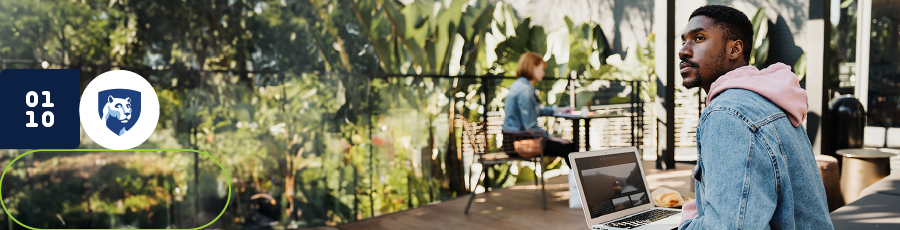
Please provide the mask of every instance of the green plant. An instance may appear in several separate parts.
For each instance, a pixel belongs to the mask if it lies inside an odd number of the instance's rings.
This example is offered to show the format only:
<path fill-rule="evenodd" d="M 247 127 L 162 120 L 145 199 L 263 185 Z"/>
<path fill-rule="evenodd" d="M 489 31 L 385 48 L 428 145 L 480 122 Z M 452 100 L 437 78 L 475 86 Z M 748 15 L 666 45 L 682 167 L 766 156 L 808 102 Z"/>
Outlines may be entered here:
<path fill-rule="evenodd" d="M 806 62 L 807 57 L 807 53 L 803 53 L 798 59 L 795 63 L 793 67 L 794 74 L 798 76 L 798 81 L 802 81 L 806 75 L 807 61 Z"/>
<path fill-rule="evenodd" d="M 610 46 L 605 36 L 601 27 L 594 22 L 584 23 L 580 25 L 575 24 L 567 15 L 564 19 L 568 29 L 570 46 L 569 50 L 568 65 L 568 69 L 576 72 L 576 74 L 585 78 L 602 78 L 612 69 L 607 65 L 607 59 L 612 53 Z"/>
<path fill-rule="evenodd" d="M 477 49 L 469 50 L 474 52 L 463 52 L 465 47 L 477 47 L 483 43 L 484 35 L 494 10 L 494 6 L 483 2 L 472 5 L 466 5 L 468 1 L 460 0 L 452 0 L 445 3 L 432 0 L 414 1 L 406 5 L 394 0 L 362 1 L 353 1 L 355 15 L 363 26 L 364 34 L 372 45 L 384 71 L 390 73 L 444 74 L 457 75 L 462 70 L 471 74 L 474 68 L 462 69 L 461 65 L 474 67 L 478 54 Z"/>
<path fill-rule="evenodd" d="M 543 56 L 547 51 L 547 36 L 542 26 L 531 26 L 531 18 L 526 18 L 517 24 L 514 31 L 505 30 L 505 32 L 502 30 L 495 32 L 506 39 L 496 44 L 494 51 L 497 58 L 493 65 L 492 73 L 510 76 L 514 76 L 521 55 L 527 52 L 533 52 Z M 552 71 L 556 69 L 556 62 L 548 62 L 546 69 L 547 76 L 555 76 L 556 74 Z"/>
<path fill-rule="evenodd" d="M 636 43 L 629 47 L 625 58 L 622 58 L 617 54 L 610 55 L 607 60 L 608 64 L 616 69 L 605 78 L 600 78 L 606 80 L 637 81 L 642 81 L 640 92 L 640 98 L 646 101 L 650 101 L 656 96 L 656 80 L 657 76 L 655 70 L 655 35 L 651 34 L 647 39 L 647 46 L 643 47 Z"/>
<path fill-rule="evenodd" d="M 751 56 L 749 62 L 749 64 L 761 69 L 766 67 L 765 64 L 768 57 L 770 40 L 768 34 L 768 19 L 766 15 L 764 6 L 757 9 L 757 10 L 751 22 L 753 26 L 753 46 L 751 50 Z"/>

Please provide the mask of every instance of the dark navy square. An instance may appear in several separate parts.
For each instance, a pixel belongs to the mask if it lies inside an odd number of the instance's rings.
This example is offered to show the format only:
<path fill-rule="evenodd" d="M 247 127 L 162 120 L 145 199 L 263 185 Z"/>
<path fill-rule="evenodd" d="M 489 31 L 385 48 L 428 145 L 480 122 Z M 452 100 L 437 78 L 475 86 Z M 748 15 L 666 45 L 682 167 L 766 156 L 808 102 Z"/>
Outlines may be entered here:
<path fill-rule="evenodd" d="M 74 149 L 80 145 L 80 121 L 79 114 L 80 92 L 80 70 L 74 69 L 7 69 L 0 72 L 0 106 L 4 112 L 0 112 L 0 149 Z M 43 104 L 47 102 L 47 96 L 41 93 L 45 91 L 49 92 L 49 98 L 54 107 L 44 107 Z M 29 106 L 27 95 L 32 91 L 37 95 L 30 98 L 34 107 Z M 51 123 L 49 114 L 52 114 L 52 123 L 51 127 L 45 127 L 44 123 Z M 27 123 L 37 123 L 36 127 L 26 127 Z M 29 111 L 32 115 L 27 115 Z"/>

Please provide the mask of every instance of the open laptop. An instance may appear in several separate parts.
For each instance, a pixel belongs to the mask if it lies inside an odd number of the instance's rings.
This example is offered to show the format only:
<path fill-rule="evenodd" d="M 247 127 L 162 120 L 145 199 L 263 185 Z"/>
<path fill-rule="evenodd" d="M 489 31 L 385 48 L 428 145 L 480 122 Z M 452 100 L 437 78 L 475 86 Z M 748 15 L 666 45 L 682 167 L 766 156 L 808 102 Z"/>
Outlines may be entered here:
<path fill-rule="evenodd" d="M 681 218 L 681 209 L 656 208 L 652 202 L 637 149 L 633 147 L 620 148 L 573 153 L 569 155 L 580 196 L 584 213 L 588 226 L 597 230 L 634 229 L 640 230 L 677 229 Z"/>

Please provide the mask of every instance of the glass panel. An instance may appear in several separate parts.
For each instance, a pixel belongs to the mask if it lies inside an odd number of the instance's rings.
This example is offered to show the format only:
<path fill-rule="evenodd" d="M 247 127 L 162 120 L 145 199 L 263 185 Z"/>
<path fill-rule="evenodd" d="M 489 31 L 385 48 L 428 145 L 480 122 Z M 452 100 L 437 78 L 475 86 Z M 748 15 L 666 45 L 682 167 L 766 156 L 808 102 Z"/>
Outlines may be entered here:
<path fill-rule="evenodd" d="M 833 59 L 828 61 L 833 63 L 828 71 L 831 79 L 835 79 L 830 86 L 832 93 L 847 94 L 854 94 L 854 90 L 857 82 L 856 65 L 857 31 L 857 17 L 859 13 L 856 0 L 838 1 L 839 0 L 831 1 L 831 21 L 833 28 L 832 34 L 830 55 Z"/>
<path fill-rule="evenodd" d="M 42 151 L 23 156 L 11 165 L 5 179 L 4 193 L 8 196 L 4 200 L 7 210 L 22 224 L 37 228 L 94 228 L 101 229 L 144 228 L 190 228 L 202 226 L 213 219 L 196 215 L 197 194 L 211 199 L 198 200 L 204 203 L 202 208 L 217 214 L 224 208 L 227 191 L 224 181 L 214 179 L 223 170 L 203 154 L 196 159 L 194 152 L 70 152 Z M 205 168 L 201 169 L 201 184 L 213 184 L 197 187 L 194 166 L 198 158 L 201 165 L 216 165 L 207 172 Z M 5 224 L 2 229 L 21 229 L 4 215 Z"/>
<path fill-rule="evenodd" d="M 470 103 L 445 96 L 451 89 L 453 78 L 397 77 L 375 78 L 372 82 L 372 135 L 372 157 L 368 163 L 374 169 L 369 175 L 372 185 L 371 192 L 375 207 L 371 214 L 375 216 L 403 210 L 451 198 L 465 192 L 464 180 L 454 179 L 446 182 L 446 178 L 457 178 L 467 171 L 468 166 L 460 163 L 456 149 L 452 149 L 452 154 L 447 152 L 446 143 L 452 136 L 448 136 L 450 112 L 461 113 L 471 110 L 477 110 L 480 106 L 475 97 Z M 440 110 L 452 101 L 455 108 L 446 111 Z"/>
<path fill-rule="evenodd" d="M 895 127 L 900 127 L 900 55 L 896 55 L 900 52 L 900 18 L 897 14 L 900 10 L 900 1 L 874 0 L 872 7 L 872 19 L 871 23 L 869 69 L 868 122 L 868 126 Z"/>

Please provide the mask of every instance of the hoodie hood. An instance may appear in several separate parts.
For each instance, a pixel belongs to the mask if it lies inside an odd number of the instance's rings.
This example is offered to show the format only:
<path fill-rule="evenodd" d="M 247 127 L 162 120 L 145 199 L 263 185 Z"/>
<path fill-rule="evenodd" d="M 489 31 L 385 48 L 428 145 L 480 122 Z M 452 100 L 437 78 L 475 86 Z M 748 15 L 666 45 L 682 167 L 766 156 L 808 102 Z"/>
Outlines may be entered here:
<path fill-rule="evenodd" d="M 708 106 L 716 96 L 728 89 L 743 89 L 752 91 L 766 98 L 786 112 L 793 126 L 798 127 L 802 124 L 806 116 L 808 108 L 808 100 L 806 91 L 799 86 L 799 82 L 797 76 L 792 72 L 790 67 L 782 63 L 776 63 L 764 69 L 760 70 L 753 66 L 744 66 L 731 71 L 720 77 L 711 85 L 707 102 Z"/>

